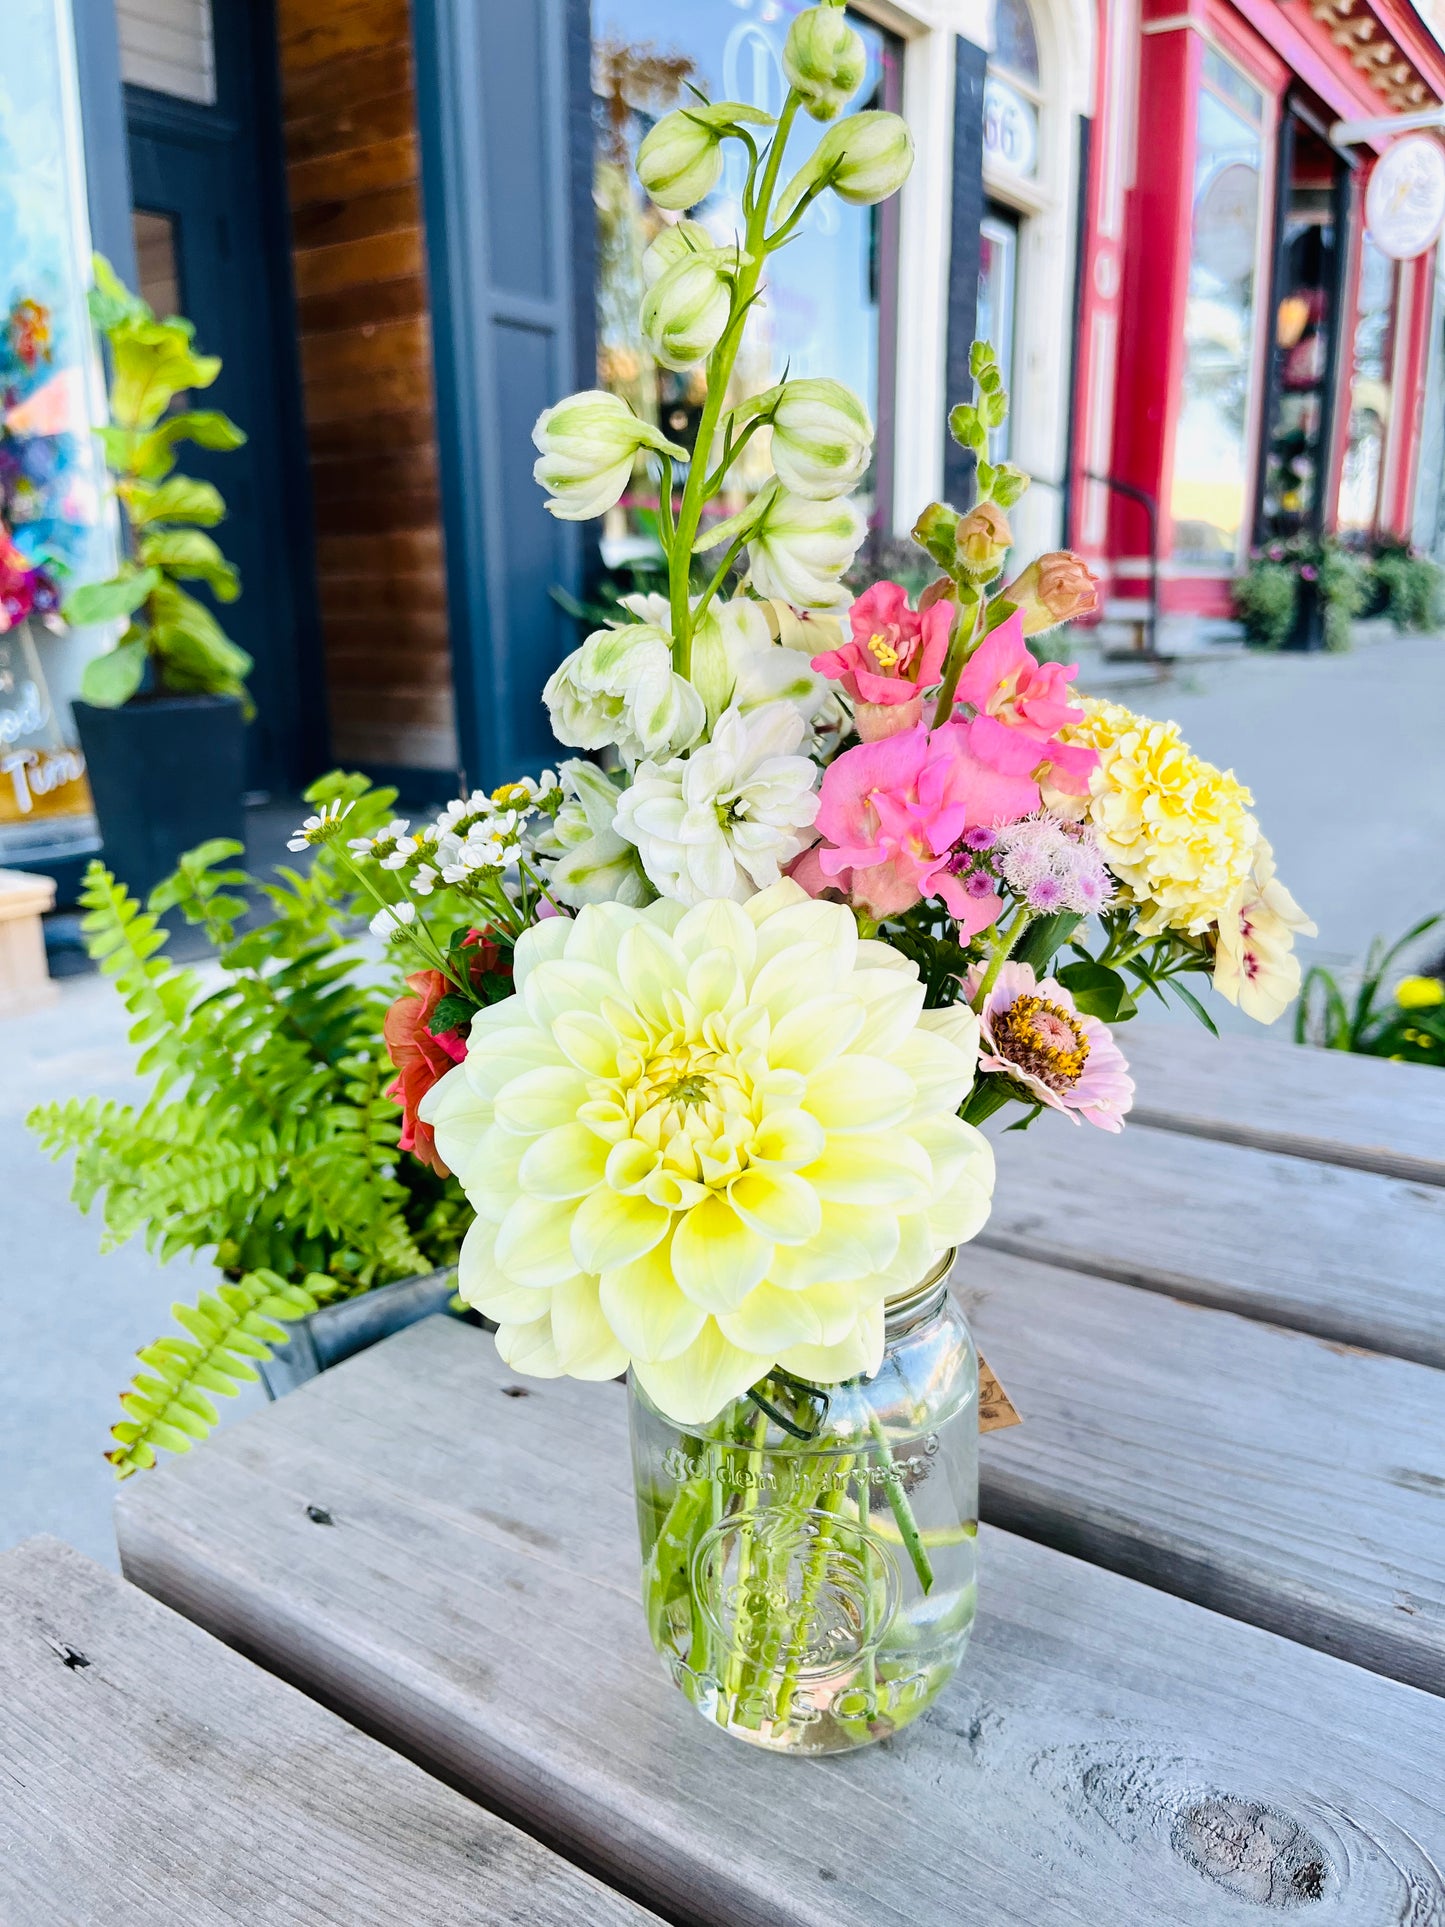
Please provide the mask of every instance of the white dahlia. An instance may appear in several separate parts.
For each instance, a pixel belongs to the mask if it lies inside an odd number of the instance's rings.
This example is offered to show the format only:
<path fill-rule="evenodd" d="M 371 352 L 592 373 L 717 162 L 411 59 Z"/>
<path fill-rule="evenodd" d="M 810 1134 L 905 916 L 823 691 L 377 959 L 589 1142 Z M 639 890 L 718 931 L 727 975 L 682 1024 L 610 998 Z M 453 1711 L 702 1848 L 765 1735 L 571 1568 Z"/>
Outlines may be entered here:
<path fill-rule="evenodd" d="M 994 1163 L 988 1143 L 956 1114 L 974 1079 L 979 1023 L 965 1006 L 926 1012 L 916 967 L 884 943 L 859 939 L 852 913 L 784 880 L 746 901 L 588 905 L 575 920 L 552 919 L 527 931 L 515 949 L 515 994 L 474 1017 L 466 1059 L 430 1092 L 422 1112 L 478 1214 L 461 1254 L 461 1295 L 499 1323 L 498 1348 L 511 1366 L 543 1376 L 611 1377 L 630 1364 L 654 1403 L 681 1424 L 703 1423 L 775 1366 L 825 1384 L 879 1368 L 885 1297 L 919 1279 L 942 1250 L 975 1235 L 988 1214 Z"/>

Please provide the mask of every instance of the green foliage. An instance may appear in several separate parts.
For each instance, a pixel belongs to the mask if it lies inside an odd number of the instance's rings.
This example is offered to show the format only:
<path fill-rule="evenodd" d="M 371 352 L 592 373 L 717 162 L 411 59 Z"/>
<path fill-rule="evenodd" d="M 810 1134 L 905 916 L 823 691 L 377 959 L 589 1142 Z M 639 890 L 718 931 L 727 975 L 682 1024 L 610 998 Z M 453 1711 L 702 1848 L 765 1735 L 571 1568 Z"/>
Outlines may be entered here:
<path fill-rule="evenodd" d="M 286 870 L 262 887 L 235 864 L 241 846 L 219 839 L 192 850 L 143 907 L 98 862 L 90 866 L 83 893 L 87 947 L 126 1004 L 149 1093 L 137 1106 L 90 1098 L 41 1105 L 28 1120 L 51 1155 L 74 1155 L 73 1196 L 82 1209 L 100 1206 L 105 1250 L 138 1236 L 163 1259 L 212 1247 L 226 1282 L 193 1313 L 177 1311 L 188 1338 L 159 1340 L 145 1351 L 111 1458 L 123 1474 L 215 1423 L 208 1395 L 249 1374 L 226 1360 L 261 1357 L 283 1336 L 274 1320 L 454 1261 L 467 1218 L 460 1187 L 398 1151 L 399 1113 L 385 1093 L 394 1073 L 385 1055 L 382 1020 L 396 990 L 346 940 L 356 912 L 354 881 L 333 852 L 319 849 L 310 876 Z M 396 796 L 338 772 L 312 787 L 308 801 L 352 800 L 356 834 L 385 823 Z M 170 909 L 203 928 L 220 955 L 218 973 L 173 965 L 158 917 Z M 244 930 L 245 891 L 260 888 L 272 920 Z"/>
<path fill-rule="evenodd" d="M 1235 613 L 1244 626 L 1248 640 L 1260 647 L 1278 649 L 1288 642 L 1295 626 L 1297 606 L 1297 578 L 1295 570 L 1283 562 L 1258 561 L 1232 585 Z"/>
<path fill-rule="evenodd" d="M 119 707 L 141 691 L 149 675 L 161 690 L 239 697 L 253 714 L 245 686 L 252 659 L 228 638 L 208 607 L 179 585 L 186 581 L 203 581 L 219 601 L 231 602 L 241 593 L 238 575 L 211 537 L 201 532 L 224 519 L 225 503 L 212 484 L 174 473 L 176 444 L 188 439 L 207 449 L 231 450 L 245 442 L 244 434 L 218 410 L 165 413 L 176 394 L 209 386 L 220 372 L 220 359 L 195 352 L 193 324 L 176 316 L 160 321 L 144 302 L 125 288 L 103 257 L 96 256 L 90 314 L 111 347 L 111 425 L 99 433 L 125 516 L 131 553 L 110 580 L 77 588 L 63 607 L 67 619 L 76 625 L 130 619 L 114 650 L 93 659 L 83 673 L 81 694 L 99 707 Z"/>
<path fill-rule="evenodd" d="M 1384 549 L 1374 558 L 1371 570 L 1374 588 L 1381 607 L 1399 630 L 1429 630 L 1445 625 L 1445 572 L 1433 559 L 1415 554 L 1407 548 Z"/>
<path fill-rule="evenodd" d="M 1358 558 L 1334 544 L 1326 544 L 1321 548 L 1318 564 L 1318 583 L 1323 612 L 1323 631 L 1326 647 L 1333 652 L 1342 652 L 1350 646 L 1352 621 L 1365 606 L 1367 590 L 1367 572 L 1365 564 Z"/>
<path fill-rule="evenodd" d="M 1445 920 L 1438 915 L 1421 920 L 1391 945 L 1378 938 L 1368 953 L 1359 986 L 1351 1002 L 1335 974 L 1317 964 L 1306 974 L 1295 1016 L 1295 1039 L 1298 1043 L 1445 1068 L 1445 984 L 1439 997 L 1402 996 L 1403 984 L 1385 1001 L 1382 984 L 1399 953 Z M 1439 982 L 1439 976 L 1404 980 L 1418 991 Z"/>

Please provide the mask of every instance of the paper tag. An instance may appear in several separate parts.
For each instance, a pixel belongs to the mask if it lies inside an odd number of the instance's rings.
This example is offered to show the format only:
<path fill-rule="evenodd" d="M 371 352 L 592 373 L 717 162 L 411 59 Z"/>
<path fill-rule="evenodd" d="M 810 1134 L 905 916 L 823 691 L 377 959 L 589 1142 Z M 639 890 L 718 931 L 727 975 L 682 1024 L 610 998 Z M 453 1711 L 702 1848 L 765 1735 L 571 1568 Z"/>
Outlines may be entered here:
<path fill-rule="evenodd" d="M 980 1352 L 978 1359 L 979 1389 L 979 1429 L 981 1433 L 1016 1425 L 1022 1422 L 1021 1417 Z"/>

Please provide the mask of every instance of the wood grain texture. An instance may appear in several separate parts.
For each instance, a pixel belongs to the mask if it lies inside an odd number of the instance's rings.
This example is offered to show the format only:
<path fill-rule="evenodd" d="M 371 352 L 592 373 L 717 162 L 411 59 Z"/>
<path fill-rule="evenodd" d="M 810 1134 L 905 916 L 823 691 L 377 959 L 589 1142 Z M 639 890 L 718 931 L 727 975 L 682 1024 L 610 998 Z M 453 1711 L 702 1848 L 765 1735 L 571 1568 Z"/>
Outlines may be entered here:
<path fill-rule="evenodd" d="M 1437 1371 L 981 1249 L 965 1252 L 953 1283 L 980 1344 L 1023 1416 L 1024 1425 L 983 1447 L 985 1517 L 1062 1549 L 1428 1690 L 1445 1695 L 1445 1377 Z"/>
<path fill-rule="evenodd" d="M 1401 1065 L 1346 1053 L 1301 1048 L 1281 1041 L 1228 1035 L 1215 1039 L 1193 1024 L 1129 1024 L 1122 1040 L 1138 1087 L 1133 1114 L 1135 1122 L 1425 1183 L 1445 1186 L 1445 1078 L 1431 1067 Z"/>
<path fill-rule="evenodd" d="M 1045 1118 L 1029 1133 L 1002 1133 L 995 1141 L 1000 1180 L 982 1244 L 1435 1366 L 1445 1366 L 1445 1189 L 1132 1125 L 1117 1137 Z"/>
<path fill-rule="evenodd" d="M 757 1753 L 712 1731 L 669 1685 L 647 1643 L 640 1605 L 623 1398 L 615 1386 L 529 1381 L 524 1397 L 482 1333 L 435 1319 L 377 1347 L 122 1493 L 117 1514 L 123 1565 L 137 1581 L 686 1927 L 1246 1927 L 1288 1910 L 1321 1927 L 1441 1927 L 1445 1708 L 1436 1699 L 989 1528 L 983 1529 L 980 1623 L 960 1677 L 907 1737 L 845 1760 L 800 1764 Z M 325 1505 L 335 1526 L 310 1524 L 306 1505 Z"/>
<path fill-rule="evenodd" d="M 311 456 L 318 586 L 334 751 L 340 759 L 455 769 L 457 755 L 450 653 L 397 632 L 358 669 L 351 596 L 336 593 L 352 568 L 335 563 L 334 543 L 370 544 L 369 575 L 389 578 L 388 543 L 418 537 L 429 551 L 424 570 L 428 616 L 445 607 L 432 357 L 408 0 L 278 0 L 278 28 L 304 405 Z"/>
<path fill-rule="evenodd" d="M 36 1539 L 0 1557 L 0 1914 L 9 1927 L 226 1927 L 504 1927 L 571 1927 L 584 1920 L 639 1927 L 654 1917 L 618 1896 L 56 1540 Z"/>

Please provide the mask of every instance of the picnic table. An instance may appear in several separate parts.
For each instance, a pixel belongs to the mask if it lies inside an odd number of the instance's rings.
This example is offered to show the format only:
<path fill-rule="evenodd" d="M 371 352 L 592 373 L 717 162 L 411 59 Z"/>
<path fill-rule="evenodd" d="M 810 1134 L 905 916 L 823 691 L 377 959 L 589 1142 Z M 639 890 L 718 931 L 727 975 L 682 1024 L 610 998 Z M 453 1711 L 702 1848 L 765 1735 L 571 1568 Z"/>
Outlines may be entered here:
<path fill-rule="evenodd" d="M 801 1765 L 754 1752 L 710 1730 L 668 1682 L 648 1643 L 640 1608 L 623 1396 L 615 1385 L 518 1380 L 477 1329 L 436 1317 L 363 1354 L 123 1492 L 116 1511 L 123 1568 L 133 1582 L 633 1902 L 697 1927 L 956 1927 L 1118 1922 L 1223 1927 L 1294 1909 L 1325 1927 L 1445 1924 L 1445 1080 L 1437 1072 L 1140 1025 L 1130 1037 L 1140 1099 L 1121 1140 L 1053 1119 L 999 1140 L 1000 1194 L 987 1232 L 961 1255 L 953 1284 L 1024 1425 L 985 1438 L 979 1623 L 960 1675 L 917 1727 L 858 1755 Z"/>

